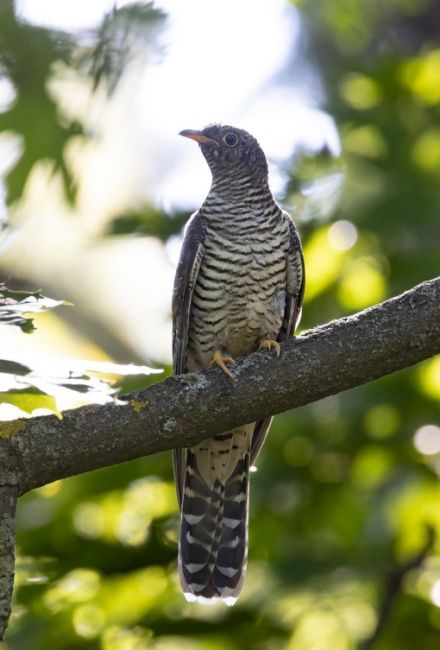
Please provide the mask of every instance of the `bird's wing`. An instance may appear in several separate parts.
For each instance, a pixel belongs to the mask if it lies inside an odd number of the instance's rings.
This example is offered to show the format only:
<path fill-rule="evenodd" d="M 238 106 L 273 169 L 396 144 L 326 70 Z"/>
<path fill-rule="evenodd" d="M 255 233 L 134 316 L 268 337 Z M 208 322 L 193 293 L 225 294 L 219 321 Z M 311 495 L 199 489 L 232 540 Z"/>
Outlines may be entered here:
<path fill-rule="evenodd" d="M 283 321 L 277 339 L 280 343 L 292 336 L 300 319 L 305 285 L 305 278 L 304 261 L 300 239 L 296 228 L 288 213 L 283 214 L 288 218 L 289 230 L 289 236 L 290 242 L 287 263 L 287 272 L 286 295 Z M 264 442 L 272 421 L 272 417 L 256 422 L 252 441 L 250 463 L 254 463 Z"/>
<path fill-rule="evenodd" d="M 196 212 L 188 222 L 180 257 L 176 272 L 173 292 L 172 305 L 173 331 L 172 337 L 173 353 L 173 374 L 180 374 L 186 372 L 186 360 L 191 302 L 194 289 L 204 251 L 204 231 L 202 219 Z"/>
<path fill-rule="evenodd" d="M 301 243 L 298 232 L 295 225 L 289 215 L 285 213 L 289 220 L 289 238 L 290 242 L 288 255 L 287 266 L 286 298 L 283 323 L 278 337 L 278 341 L 284 341 L 292 336 L 300 319 L 305 286 L 305 271 L 304 260 Z"/>
<path fill-rule="evenodd" d="M 172 303 L 173 332 L 172 336 L 173 370 L 174 374 L 183 374 L 186 370 L 186 363 L 191 305 L 192 297 L 204 252 L 204 231 L 203 222 L 199 214 L 195 213 L 191 218 L 186 228 L 184 240 L 175 278 Z M 179 505 L 181 502 L 182 496 L 184 472 L 186 464 L 187 450 L 180 448 L 173 451 L 173 464 Z"/>

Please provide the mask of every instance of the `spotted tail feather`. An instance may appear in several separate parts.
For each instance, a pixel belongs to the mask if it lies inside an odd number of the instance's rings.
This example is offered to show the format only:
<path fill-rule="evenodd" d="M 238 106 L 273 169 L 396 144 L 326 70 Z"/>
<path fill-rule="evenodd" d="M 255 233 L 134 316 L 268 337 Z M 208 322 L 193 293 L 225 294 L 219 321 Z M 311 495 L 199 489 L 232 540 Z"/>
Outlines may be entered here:
<path fill-rule="evenodd" d="M 179 550 L 179 572 L 181 585 L 187 600 L 210 604 L 220 599 L 228 605 L 233 605 L 241 590 L 247 563 L 249 471 L 249 453 L 246 452 L 237 459 L 234 468 L 226 479 L 215 478 L 209 483 L 199 470 L 197 450 L 188 450 L 182 498 L 181 531 Z"/>

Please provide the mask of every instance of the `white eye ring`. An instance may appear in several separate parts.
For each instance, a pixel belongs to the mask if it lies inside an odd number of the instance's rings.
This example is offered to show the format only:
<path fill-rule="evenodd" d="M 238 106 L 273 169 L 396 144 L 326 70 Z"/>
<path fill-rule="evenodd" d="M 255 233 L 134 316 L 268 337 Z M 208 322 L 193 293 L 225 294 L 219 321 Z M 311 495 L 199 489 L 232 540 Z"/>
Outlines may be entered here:
<path fill-rule="evenodd" d="M 236 146 L 238 142 L 238 138 L 236 134 L 231 132 L 229 133 L 228 133 L 223 137 L 223 141 L 227 146 L 232 147 Z"/>

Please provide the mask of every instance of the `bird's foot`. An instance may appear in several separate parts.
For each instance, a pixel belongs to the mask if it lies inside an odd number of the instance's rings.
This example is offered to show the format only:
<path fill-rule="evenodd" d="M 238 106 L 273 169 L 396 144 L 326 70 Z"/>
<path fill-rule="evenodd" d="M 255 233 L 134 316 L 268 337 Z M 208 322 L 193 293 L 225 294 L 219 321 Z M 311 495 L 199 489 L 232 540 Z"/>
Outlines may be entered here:
<path fill-rule="evenodd" d="M 259 345 L 259 349 L 275 350 L 277 358 L 280 356 L 281 350 L 280 344 L 275 340 L 269 339 L 261 339 Z"/>
<path fill-rule="evenodd" d="M 234 378 L 228 367 L 235 364 L 235 360 L 231 356 L 222 354 L 218 349 L 214 354 L 212 359 L 211 366 L 216 365 L 220 367 L 226 375 L 227 375 L 231 378 Z"/>

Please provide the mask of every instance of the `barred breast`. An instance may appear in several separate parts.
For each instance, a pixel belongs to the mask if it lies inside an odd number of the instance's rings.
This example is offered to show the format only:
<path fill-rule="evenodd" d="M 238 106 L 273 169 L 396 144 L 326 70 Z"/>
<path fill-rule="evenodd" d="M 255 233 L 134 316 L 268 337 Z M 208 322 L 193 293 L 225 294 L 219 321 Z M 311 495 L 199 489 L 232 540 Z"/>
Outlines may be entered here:
<path fill-rule="evenodd" d="M 256 349 L 261 338 L 276 339 L 282 323 L 285 300 L 287 255 L 289 243 L 288 228 L 288 218 L 275 203 L 270 209 L 245 213 L 246 208 L 232 215 L 221 214 L 221 206 L 208 205 L 204 210 L 210 213 L 206 223 L 205 250 L 193 295 L 188 346 L 188 370 L 194 370 L 208 367 L 215 351 L 219 349 L 232 356 L 246 354 Z"/>

